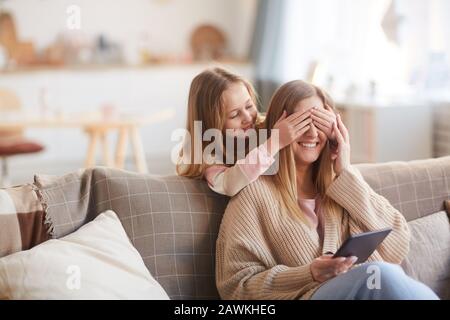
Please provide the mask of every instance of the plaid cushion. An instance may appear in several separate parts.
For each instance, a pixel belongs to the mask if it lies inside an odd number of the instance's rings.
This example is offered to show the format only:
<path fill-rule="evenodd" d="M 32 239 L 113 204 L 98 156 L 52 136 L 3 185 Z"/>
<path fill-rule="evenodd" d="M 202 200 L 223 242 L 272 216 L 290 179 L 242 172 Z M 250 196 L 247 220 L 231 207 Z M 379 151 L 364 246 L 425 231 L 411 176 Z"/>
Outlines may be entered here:
<path fill-rule="evenodd" d="M 4 189 L 0 189 L 0 257 L 2 257 L 20 251 L 29 249 L 36 245 L 50 239 L 51 225 L 45 214 L 43 206 L 33 185 L 28 184 L 26 185 Z"/>
<path fill-rule="evenodd" d="M 215 284 L 215 243 L 222 215 L 228 200 L 210 191 L 204 182 L 175 176 L 167 177 L 159 177 L 103 168 L 94 168 L 54 178 L 37 175 L 35 180 L 48 207 L 47 211 L 54 224 L 54 237 L 59 238 L 74 231 L 102 212 L 110 209 L 117 213 L 131 241 L 141 255 L 150 272 L 166 291 L 171 299 L 219 299 Z"/>
<path fill-rule="evenodd" d="M 364 164 L 355 166 L 361 171 L 364 178 L 375 191 L 389 200 L 391 204 L 403 214 L 408 222 L 444 210 L 444 201 L 450 199 L 450 157 L 442 157 L 442 158 L 413 161 L 407 162 L 393 162 L 378 164 Z"/>

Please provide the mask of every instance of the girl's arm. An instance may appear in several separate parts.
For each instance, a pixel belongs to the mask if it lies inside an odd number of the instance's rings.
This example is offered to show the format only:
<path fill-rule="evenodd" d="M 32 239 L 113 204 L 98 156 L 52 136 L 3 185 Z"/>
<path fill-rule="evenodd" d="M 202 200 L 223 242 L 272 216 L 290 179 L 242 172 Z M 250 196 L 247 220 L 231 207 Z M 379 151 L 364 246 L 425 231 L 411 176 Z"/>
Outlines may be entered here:
<path fill-rule="evenodd" d="M 251 151 L 249 153 L 245 159 L 240 160 L 232 167 L 214 165 L 205 170 L 204 176 L 212 190 L 218 193 L 232 197 L 255 180 L 261 175 L 268 170 L 275 161 L 275 155 L 282 149 L 294 141 L 308 130 L 312 120 L 310 117 L 312 111 L 307 111 L 302 113 L 298 112 L 287 116 L 287 112 L 284 110 L 282 116 L 278 119 L 273 128 L 271 136 L 267 141 Z"/>
<path fill-rule="evenodd" d="M 274 154 L 270 152 L 271 148 L 269 140 L 267 141 L 251 151 L 248 154 L 244 159 L 238 160 L 234 166 L 230 167 L 223 165 L 214 165 L 206 168 L 204 176 L 210 188 L 216 192 L 231 197 L 235 195 L 244 188 L 257 179 L 260 175 L 264 174 L 275 161 Z"/>

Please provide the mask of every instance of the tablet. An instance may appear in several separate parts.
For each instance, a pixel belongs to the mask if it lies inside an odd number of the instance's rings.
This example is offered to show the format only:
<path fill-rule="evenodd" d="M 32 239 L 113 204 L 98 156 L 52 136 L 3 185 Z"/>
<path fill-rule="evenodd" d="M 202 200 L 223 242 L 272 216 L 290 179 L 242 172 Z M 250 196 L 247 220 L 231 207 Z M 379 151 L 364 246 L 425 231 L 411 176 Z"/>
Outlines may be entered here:
<path fill-rule="evenodd" d="M 338 257 L 347 257 L 354 256 L 359 257 L 355 264 L 359 264 L 365 262 L 392 230 L 392 228 L 387 228 L 381 230 L 368 232 L 350 236 L 342 245 L 336 253 L 334 254 L 333 258 Z"/>

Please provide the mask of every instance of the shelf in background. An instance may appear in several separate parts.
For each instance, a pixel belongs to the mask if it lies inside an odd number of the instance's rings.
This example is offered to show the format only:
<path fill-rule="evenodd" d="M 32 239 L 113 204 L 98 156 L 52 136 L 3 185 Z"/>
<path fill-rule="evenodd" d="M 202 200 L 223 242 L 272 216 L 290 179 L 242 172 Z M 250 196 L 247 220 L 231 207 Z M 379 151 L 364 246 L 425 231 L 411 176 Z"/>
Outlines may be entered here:
<path fill-rule="evenodd" d="M 150 64 L 136 65 L 114 64 L 77 65 L 46 66 L 38 66 L 20 67 L 12 69 L 0 70 L 0 74 L 4 75 L 13 74 L 23 74 L 41 72 L 62 72 L 69 71 L 80 72 L 101 71 L 124 70 L 148 70 L 166 68 L 204 67 L 222 65 L 240 66 L 251 65 L 251 61 L 246 60 L 229 59 L 231 60 L 206 61 L 202 62 L 183 63 L 181 62 L 167 62 Z"/>

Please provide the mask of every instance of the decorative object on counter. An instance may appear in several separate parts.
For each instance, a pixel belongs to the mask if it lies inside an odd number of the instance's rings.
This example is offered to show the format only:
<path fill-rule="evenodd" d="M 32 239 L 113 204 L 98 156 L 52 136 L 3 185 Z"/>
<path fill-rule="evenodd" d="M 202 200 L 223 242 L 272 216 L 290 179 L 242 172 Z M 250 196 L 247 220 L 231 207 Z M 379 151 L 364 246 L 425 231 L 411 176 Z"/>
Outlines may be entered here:
<path fill-rule="evenodd" d="M 56 41 L 56 42 L 52 44 L 47 48 L 44 51 L 41 56 L 41 60 L 43 64 L 47 65 L 56 66 L 60 66 L 64 65 L 65 61 L 64 57 L 65 55 L 65 48 L 61 42 Z"/>
<path fill-rule="evenodd" d="M 193 62 L 192 54 L 190 51 L 170 54 L 161 52 L 155 44 L 155 41 L 152 41 L 152 37 L 148 31 L 142 31 L 139 36 L 137 47 L 137 51 L 133 49 L 130 53 L 129 51 L 126 58 L 127 62 L 133 65 L 146 65 L 169 64 L 188 64 Z M 125 50 L 128 48 L 124 48 Z"/>
<path fill-rule="evenodd" d="M 13 53 L 17 40 L 15 28 L 13 18 L 9 13 L 5 12 L 0 12 L 0 43 L 6 50 L 9 56 Z"/>
<path fill-rule="evenodd" d="M 71 31 L 72 32 L 61 34 L 59 35 L 53 44 L 46 49 L 43 60 L 48 65 L 64 65 L 78 66 L 122 64 L 124 61 L 121 47 L 117 44 L 113 42 L 105 36 L 101 35 L 94 39 L 83 32 L 79 32 Z"/>
<path fill-rule="evenodd" d="M 101 105 L 100 109 L 103 120 L 108 121 L 118 120 L 119 116 L 119 114 L 118 110 L 116 106 L 110 103 L 105 103 Z"/>
<path fill-rule="evenodd" d="M 136 56 L 134 60 L 138 60 L 132 64 L 140 64 L 144 65 L 151 64 L 160 63 L 161 58 L 156 55 L 153 51 L 152 42 L 151 36 L 148 31 L 142 31 L 139 36 L 138 43 L 138 53 L 137 58 Z"/>
<path fill-rule="evenodd" d="M 55 41 L 46 51 L 46 59 L 49 64 L 56 64 L 79 65 L 92 64 L 93 60 L 94 42 L 87 35 L 82 32 L 71 31 L 71 32 L 59 34 Z"/>
<path fill-rule="evenodd" d="M 94 62 L 98 64 L 119 64 L 123 63 L 123 57 L 121 47 L 117 44 L 113 42 L 104 35 L 101 35 L 97 37 L 94 49 Z"/>
<path fill-rule="evenodd" d="M 19 65 L 27 65 L 36 64 L 38 61 L 35 52 L 33 44 L 30 42 L 24 42 L 19 40 L 16 33 L 15 23 L 13 16 L 9 13 L 4 11 L 0 13 L 0 45 L 6 48 L 9 58 Z"/>
<path fill-rule="evenodd" d="M 191 48 L 193 55 L 194 61 L 204 61 L 215 60 L 219 59 L 226 58 L 227 48 L 227 40 L 224 33 L 216 27 L 211 25 L 201 25 L 194 30 L 191 36 Z"/>

